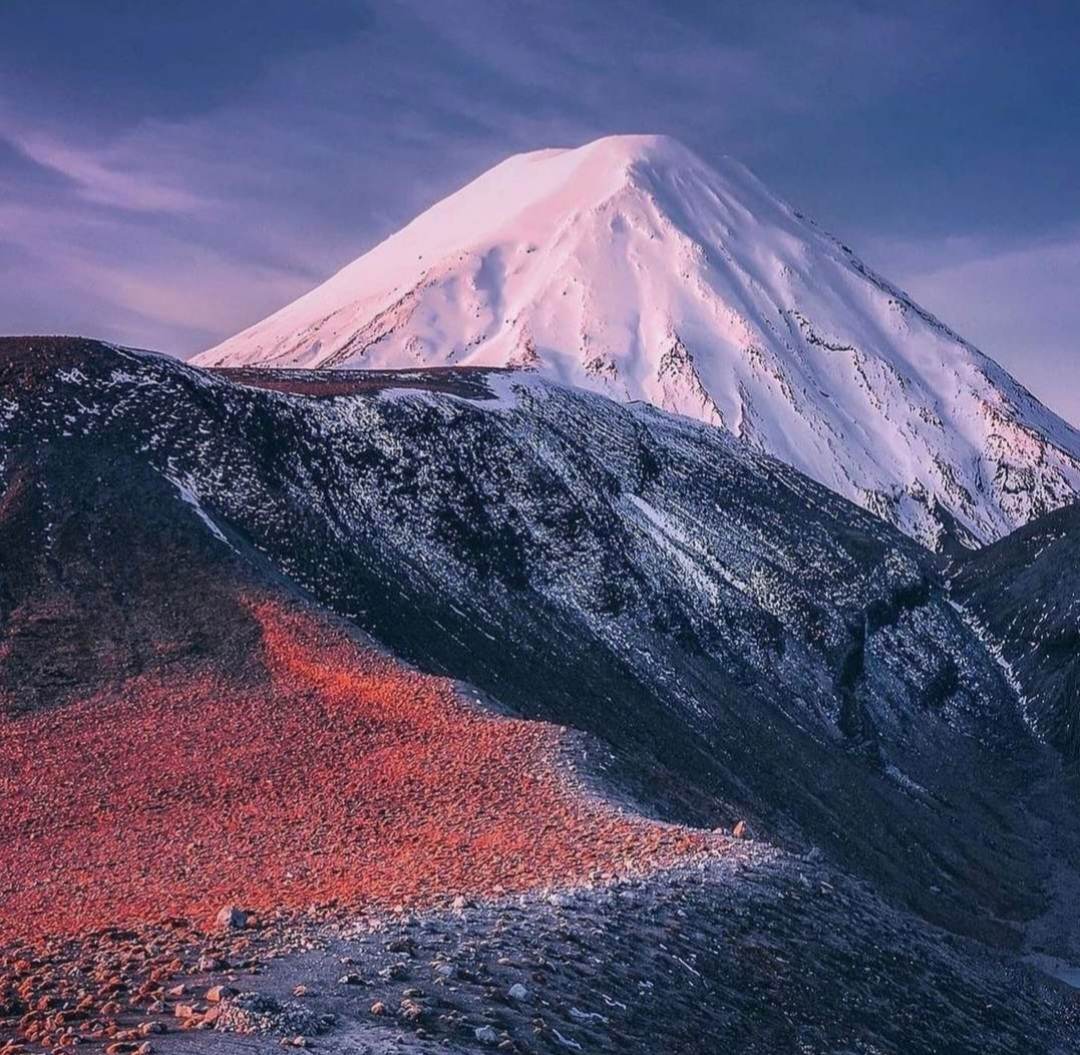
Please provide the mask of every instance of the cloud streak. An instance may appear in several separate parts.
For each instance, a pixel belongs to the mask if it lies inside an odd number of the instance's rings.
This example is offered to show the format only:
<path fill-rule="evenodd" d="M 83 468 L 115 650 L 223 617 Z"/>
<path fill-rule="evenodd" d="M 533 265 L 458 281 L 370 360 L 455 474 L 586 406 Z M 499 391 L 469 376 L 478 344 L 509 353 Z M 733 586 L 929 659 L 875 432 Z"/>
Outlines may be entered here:
<path fill-rule="evenodd" d="M 162 174 L 149 170 L 142 156 L 124 156 L 124 152 L 114 148 L 100 154 L 68 145 L 44 134 L 13 135 L 7 140 L 29 160 L 64 177 L 73 184 L 79 197 L 88 202 L 118 209 L 161 213 L 194 212 L 204 205 L 202 199 L 183 187 L 169 186 L 162 182 Z"/>

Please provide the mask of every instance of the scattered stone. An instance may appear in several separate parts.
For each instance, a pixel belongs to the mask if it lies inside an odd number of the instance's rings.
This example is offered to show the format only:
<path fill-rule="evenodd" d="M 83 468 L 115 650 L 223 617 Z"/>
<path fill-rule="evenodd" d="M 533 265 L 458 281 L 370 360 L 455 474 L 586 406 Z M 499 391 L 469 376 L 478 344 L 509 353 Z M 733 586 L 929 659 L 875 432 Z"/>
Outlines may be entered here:
<path fill-rule="evenodd" d="M 227 998 L 237 995 L 237 990 L 227 985 L 215 985 L 208 990 L 205 996 L 206 1000 L 212 1003 L 218 1003 Z"/>
<path fill-rule="evenodd" d="M 489 1025 L 485 1025 L 475 1029 L 474 1034 L 477 1041 L 485 1044 L 494 1045 L 498 1043 L 499 1037 L 494 1028 Z"/>
<path fill-rule="evenodd" d="M 752 839 L 751 829 L 745 820 L 739 820 L 735 825 L 732 832 L 733 836 L 738 839 Z"/>
<path fill-rule="evenodd" d="M 276 1034 L 280 1036 L 305 1037 L 325 1032 L 333 1024 L 333 1016 L 317 1014 L 301 1004 L 291 1001 L 279 1001 L 265 994 L 249 992 L 239 994 L 222 1002 L 216 1025 L 217 1030 L 245 1034 Z"/>
<path fill-rule="evenodd" d="M 528 990 L 522 983 L 515 983 L 509 989 L 508 994 L 511 999 L 519 1002 L 528 999 Z"/>
<path fill-rule="evenodd" d="M 385 1014 L 386 1010 L 386 1006 L 384 1002 L 380 1001 L 376 1001 L 371 1005 L 370 1012 L 373 1015 L 380 1016 Z"/>

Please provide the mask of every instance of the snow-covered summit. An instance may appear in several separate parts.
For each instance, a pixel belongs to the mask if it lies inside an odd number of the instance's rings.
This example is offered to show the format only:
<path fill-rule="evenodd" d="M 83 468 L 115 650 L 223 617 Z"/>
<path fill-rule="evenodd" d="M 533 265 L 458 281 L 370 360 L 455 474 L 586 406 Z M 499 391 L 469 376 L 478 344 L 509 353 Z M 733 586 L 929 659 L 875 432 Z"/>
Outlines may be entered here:
<path fill-rule="evenodd" d="M 721 426 L 933 545 L 947 529 L 972 542 L 988 541 L 1080 494 L 1080 433 L 1042 406 L 1006 372 L 868 268 L 848 249 L 777 198 L 734 160 L 712 168 L 678 142 L 666 136 L 614 136 L 575 149 L 538 151 L 511 157 L 433 207 L 310 293 L 194 360 L 199 365 L 329 368 L 510 364 L 626 400 L 641 400 Z"/>

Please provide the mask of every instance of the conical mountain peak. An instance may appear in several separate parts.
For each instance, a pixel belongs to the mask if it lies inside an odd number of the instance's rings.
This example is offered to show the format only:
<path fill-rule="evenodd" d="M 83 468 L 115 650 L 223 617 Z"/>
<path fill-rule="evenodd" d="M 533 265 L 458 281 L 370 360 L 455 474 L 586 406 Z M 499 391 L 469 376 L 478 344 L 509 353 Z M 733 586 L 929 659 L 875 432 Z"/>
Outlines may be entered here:
<path fill-rule="evenodd" d="M 712 167 L 676 140 L 662 135 L 618 135 L 570 148 L 513 155 L 437 204 L 310 293 L 196 359 L 202 365 L 328 368 L 487 365 L 536 369 L 557 381 L 593 388 L 619 400 L 642 400 L 726 429 L 935 546 L 946 531 L 970 543 L 988 541 L 1080 494 L 1080 434 L 1041 405 L 1009 375 L 866 266 L 849 250 L 770 193 L 747 169 L 731 159 Z"/>

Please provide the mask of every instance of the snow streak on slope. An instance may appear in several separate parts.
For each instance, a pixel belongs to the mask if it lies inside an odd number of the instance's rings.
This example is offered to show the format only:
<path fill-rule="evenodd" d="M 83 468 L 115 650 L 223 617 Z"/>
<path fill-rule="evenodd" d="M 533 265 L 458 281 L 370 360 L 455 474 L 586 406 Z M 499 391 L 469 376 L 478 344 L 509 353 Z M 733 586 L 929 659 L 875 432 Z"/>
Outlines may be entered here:
<path fill-rule="evenodd" d="M 999 542 L 952 565 L 952 592 L 974 621 L 1011 679 L 1033 728 L 1060 751 L 1070 766 L 1080 764 L 1080 505 L 1072 505 L 1033 522 Z"/>
<path fill-rule="evenodd" d="M 1080 493 L 1080 433 L 1046 409 L 1004 371 L 860 262 L 851 252 L 770 194 L 747 170 L 730 161 L 717 171 L 666 136 L 628 136 L 603 139 L 576 150 L 548 150 L 512 157 L 434 207 L 312 292 L 196 359 L 202 366 L 409 367 L 432 365 L 504 365 L 539 369 L 550 377 L 628 400 L 642 400 L 725 428 L 935 546 L 947 530 L 970 544 L 993 539 Z"/>

